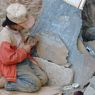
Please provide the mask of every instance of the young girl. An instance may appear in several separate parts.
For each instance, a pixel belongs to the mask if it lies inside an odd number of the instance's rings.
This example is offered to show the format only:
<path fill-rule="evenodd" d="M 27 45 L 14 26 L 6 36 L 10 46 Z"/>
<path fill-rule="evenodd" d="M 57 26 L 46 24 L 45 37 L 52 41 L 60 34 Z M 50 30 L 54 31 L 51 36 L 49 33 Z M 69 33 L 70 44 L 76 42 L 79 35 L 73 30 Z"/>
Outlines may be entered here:
<path fill-rule="evenodd" d="M 24 5 L 17 3 L 12 3 L 7 9 L 7 13 L 6 18 L 2 25 L 3 27 L 2 31 L 0 33 L 0 74 L 6 81 L 5 85 L 4 86 L 6 90 L 13 91 L 15 90 L 16 91 L 33 92 L 38 90 L 44 85 L 47 83 L 47 78 L 46 73 L 42 70 L 35 64 L 33 64 L 31 60 L 33 60 L 29 54 L 31 49 L 34 44 L 32 44 L 24 43 L 24 38 L 22 38 L 20 31 L 27 28 L 27 29 L 31 28 L 34 23 L 34 17 L 30 16 L 27 15 L 27 12 L 25 7 L 24 6 Z"/>

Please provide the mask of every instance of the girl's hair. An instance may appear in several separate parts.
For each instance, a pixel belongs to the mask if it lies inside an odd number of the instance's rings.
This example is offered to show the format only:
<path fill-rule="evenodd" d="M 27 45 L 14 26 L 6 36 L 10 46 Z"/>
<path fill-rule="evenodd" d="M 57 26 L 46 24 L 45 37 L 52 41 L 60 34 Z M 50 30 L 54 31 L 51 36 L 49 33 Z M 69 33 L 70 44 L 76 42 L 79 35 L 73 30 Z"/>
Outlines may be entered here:
<path fill-rule="evenodd" d="M 7 15 L 6 18 L 4 22 L 2 24 L 3 27 L 12 25 L 16 25 L 17 24 L 8 19 Z"/>

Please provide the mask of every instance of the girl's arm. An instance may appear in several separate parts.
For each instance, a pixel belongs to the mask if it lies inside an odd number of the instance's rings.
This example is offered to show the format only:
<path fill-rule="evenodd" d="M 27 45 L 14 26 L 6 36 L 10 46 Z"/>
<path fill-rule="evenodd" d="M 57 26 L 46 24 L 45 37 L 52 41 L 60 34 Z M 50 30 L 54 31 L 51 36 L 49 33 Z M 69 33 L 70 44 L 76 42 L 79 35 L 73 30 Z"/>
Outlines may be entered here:
<path fill-rule="evenodd" d="M 16 48 L 16 47 L 11 45 L 10 43 L 6 42 L 2 42 L 0 49 L 0 61 L 5 65 L 13 65 L 17 64 L 22 61 L 26 58 L 27 58 L 27 54 L 25 50 L 26 49 L 20 48 Z"/>

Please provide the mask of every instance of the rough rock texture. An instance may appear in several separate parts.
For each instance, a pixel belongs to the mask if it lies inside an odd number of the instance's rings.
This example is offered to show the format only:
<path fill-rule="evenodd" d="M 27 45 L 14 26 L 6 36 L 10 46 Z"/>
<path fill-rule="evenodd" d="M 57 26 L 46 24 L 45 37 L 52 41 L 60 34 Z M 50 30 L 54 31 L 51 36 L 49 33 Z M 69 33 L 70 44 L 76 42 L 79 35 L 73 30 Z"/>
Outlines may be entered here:
<path fill-rule="evenodd" d="M 34 59 L 36 59 L 42 68 L 47 74 L 49 79 L 49 85 L 52 86 L 62 86 L 67 85 L 72 83 L 73 79 L 73 77 L 74 73 L 73 73 L 72 69 L 68 68 L 63 67 L 65 66 L 60 66 L 54 63 L 49 62 L 43 59 L 35 57 L 37 58 Z"/>
<path fill-rule="evenodd" d="M 93 86 L 95 90 L 95 76 L 93 76 L 90 80 L 90 84 L 93 85 Z"/>
<path fill-rule="evenodd" d="M 83 26 L 87 27 L 86 28 L 86 29 L 92 26 L 95 26 L 95 0 L 86 0 L 86 4 L 85 5 L 82 13 L 83 19 Z"/>
<path fill-rule="evenodd" d="M 84 95 L 95 95 L 95 76 L 93 76 L 89 81 L 90 84 L 89 85 L 85 90 Z"/>
<path fill-rule="evenodd" d="M 95 89 L 93 87 L 89 86 L 88 86 L 85 91 L 84 94 L 85 95 L 95 95 Z"/>
<path fill-rule="evenodd" d="M 40 42 L 39 42 L 37 50 L 38 56 L 50 61 L 55 63 L 58 64 L 62 65 L 66 65 L 67 61 L 66 59 L 68 55 L 68 51 L 65 45 L 62 41 L 58 36 L 59 35 L 56 35 L 52 33 L 41 33 L 37 36 L 39 36 Z"/>
<path fill-rule="evenodd" d="M 35 26 L 32 31 L 32 32 L 36 33 L 37 32 L 51 32 L 57 34 L 64 42 L 69 51 L 69 55 L 68 59 L 69 63 L 73 64 L 73 68 L 75 71 L 75 82 L 77 82 L 83 86 L 88 80 L 92 75 L 95 70 L 95 59 L 94 59 L 88 54 L 82 54 L 77 48 L 77 40 L 80 33 L 80 30 L 82 25 L 81 12 L 80 10 L 73 7 L 67 4 L 62 0 L 43 0 L 42 12 L 41 13 L 37 21 Z"/>
<path fill-rule="evenodd" d="M 88 34 L 89 35 L 89 31 L 86 30 L 90 29 L 88 28 L 95 27 L 95 0 L 86 0 L 86 3 L 83 10 L 82 15 L 83 23 L 82 30 L 82 34 L 84 41 L 87 41 L 89 38 L 89 36 L 86 36 Z M 88 33 L 87 34 L 87 32 L 88 32 Z M 94 39 L 95 39 L 95 38 L 94 37 Z"/>
<path fill-rule="evenodd" d="M 82 31 L 82 35 L 84 42 L 92 41 L 95 40 L 95 27 L 90 27 L 86 30 L 87 29 L 83 30 Z"/>

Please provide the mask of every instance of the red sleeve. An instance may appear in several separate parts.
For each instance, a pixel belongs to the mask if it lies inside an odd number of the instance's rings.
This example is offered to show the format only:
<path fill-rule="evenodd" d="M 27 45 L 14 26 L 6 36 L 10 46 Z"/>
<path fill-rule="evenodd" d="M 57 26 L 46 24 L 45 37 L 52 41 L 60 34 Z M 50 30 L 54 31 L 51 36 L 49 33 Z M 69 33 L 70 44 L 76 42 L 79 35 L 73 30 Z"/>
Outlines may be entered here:
<path fill-rule="evenodd" d="M 25 50 L 22 48 L 17 49 L 16 47 L 11 45 L 11 44 L 7 42 L 3 42 L 1 45 L 0 50 L 0 58 L 1 56 L 0 60 L 3 64 L 8 65 L 13 65 L 17 64 L 22 61 L 26 58 L 27 58 L 27 54 Z"/>

